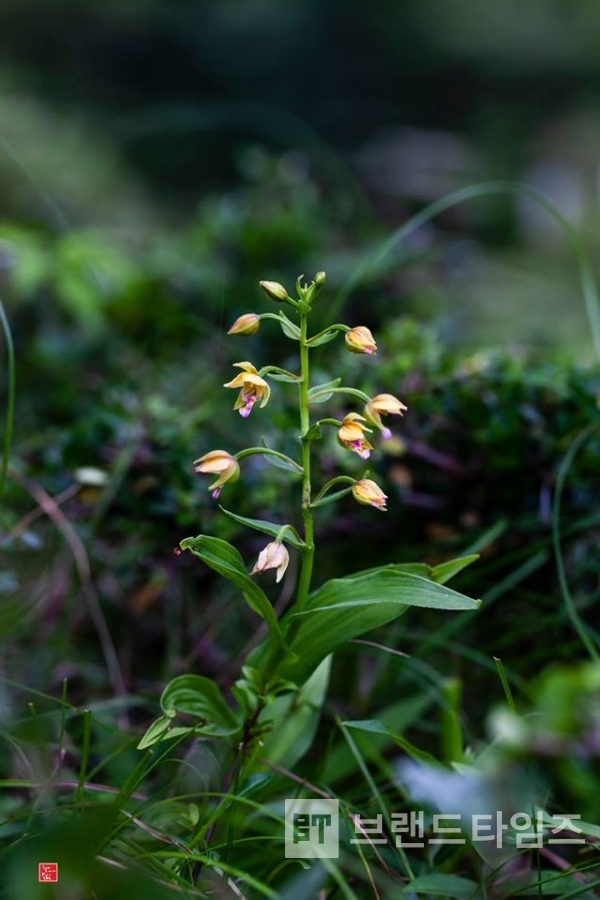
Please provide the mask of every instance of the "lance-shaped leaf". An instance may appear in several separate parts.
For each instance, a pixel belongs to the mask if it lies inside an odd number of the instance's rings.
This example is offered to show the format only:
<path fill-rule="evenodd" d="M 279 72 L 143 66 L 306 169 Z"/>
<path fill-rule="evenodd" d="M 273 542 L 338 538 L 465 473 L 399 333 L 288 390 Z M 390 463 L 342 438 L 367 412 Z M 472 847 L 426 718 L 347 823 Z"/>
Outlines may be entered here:
<path fill-rule="evenodd" d="M 319 721 L 329 682 L 331 658 L 323 660 L 307 681 L 297 691 L 277 697 L 264 711 L 261 723 L 272 722 L 272 729 L 264 735 L 261 759 L 276 763 L 287 768 L 292 768 L 308 751 L 312 745 Z"/>
<path fill-rule="evenodd" d="M 161 697 L 161 706 L 164 714 L 152 723 L 138 745 L 138 749 L 144 749 L 164 740 L 191 735 L 204 735 L 214 737 L 230 737 L 241 730 L 243 723 L 241 711 L 234 712 L 226 702 L 217 685 L 208 678 L 192 674 L 177 677 L 168 684 Z M 196 720 L 191 724 L 180 725 L 175 718 L 179 712 Z"/>
<path fill-rule="evenodd" d="M 410 882 L 406 890 L 401 892 L 400 897 L 408 898 L 417 894 L 425 894 L 431 897 L 438 896 L 455 900 L 472 900 L 482 893 L 477 882 L 459 876 L 440 873 L 432 873 L 419 876 Z"/>
<path fill-rule="evenodd" d="M 279 314 L 280 326 L 285 336 L 293 340 L 300 340 L 301 333 L 299 327 L 291 321 L 280 311 Z"/>
<path fill-rule="evenodd" d="M 306 610 L 299 613 L 292 612 L 284 617 L 284 627 L 290 630 L 290 652 L 298 658 L 282 660 L 277 673 L 301 685 L 326 656 L 345 642 L 400 617 L 410 605 L 449 610 L 469 610 L 478 608 L 479 602 L 421 576 L 402 571 L 402 566 L 388 566 L 350 577 L 330 580 L 312 594 L 309 598 Z M 249 662 L 258 668 L 266 664 L 265 650 L 261 645 L 255 652 Z"/>
<path fill-rule="evenodd" d="M 264 619 L 269 629 L 270 641 L 273 647 L 277 647 L 287 653 L 287 651 L 279 623 L 267 596 L 248 574 L 245 567 L 243 559 L 237 549 L 224 540 L 210 536 L 200 535 L 196 537 L 185 538 L 180 544 L 182 550 L 188 549 L 202 560 L 205 564 L 236 585 L 242 592 L 246 601 L 252 610 Z"/>
<path fill-rule="evenodd" d="M 337 388 L 341 383 L 342 379 L 339 377 L 332 381 L 315 386 L 309 389 L 308 396 L 309 402 L 314 403 L 319 403 L 326 402 L 333 395 L 333 389 Z"/>
<path fill-rule="evenodd" d="M 446 561 L 435 566 L 431 566 L 424 563 L 406 563 L 396 564 L 392 563 L 369 570 L 363 570 L 357 575 L 364 576 L 386 570 L 418 575 L 440 584 L 444 584 L 469 565 L 479 559 L 479 554 L 473 554 L 461 557 Z"/>
<path fill-rule="evenodd" d="M 355 721 L 346 721 L 342 723 L 344 727 L 354 729 L 372 734 L 383 735 L 391 740 L 407 754 L 417 761 L 422 762 L 437 763 L 436 759 L 429 753 L 420 749 L 406 740 L 403 736 L 388 729 L 383 723 L 378 720 L 359 720 Z"/>
<path fill-rule="evenodd" d="M 331 331 L 327 330 L 321 333 L 314 336 L 307 341 L 307 345 L 311 347 L 315 347 L 324 344 L 333 340 L 338 336 L 339 332 L 337 329 Z"/>
<path fill-rule="evenodd" d="M 178 726 L 174 725 L 174 719 L 164 716 L 153 722 L 149 727 L 137 746 L 138 750 L 146 749 L 164 740 L 172 740 L 176 738 L 183 738 L 194 734 L 199 733 L 194 727 L 186 726 Z M 213 732 L 201 732 L 207 734 L 211 733 L 215 736 Z"/>
<path fill-rule="evenodd" d="M 456 574 L 469 565 L 479 559 L 479 554 L 475 553 L 463 557 L 459 557 L 439 564 L 432 568 L 430 577 L 435 581 L 443 585 L 452 578 Z"/>
<path fill-rule="evenodd" d="M 238 731 L 242 725 L 241 718 L 229 707 L 217 685 L 209 678 L 193 674 L 178 676 L 168 684 L 161 697 L 161 707 L 167 716 L 172 712 L 185 714 L 197 718 L 199 723 L 194 723 L 194 730 L 198 733 L 219 736 L 228 736 Z"/>
<path fill-rule="evenodd" d="M 281 532 L 282 525 L 264 520 L 258 520 L 241 516 L 233 513 L 220 506 L 220 509 L 229 517 L 240 524 L 265 534 L 275 537 Z M 293 526 L 288 526 L 284 536 L 284 541 L 298 549 L 302 549 L 306 546 Z"/>
<path fill-rule="evenodd" d="M 259 373 L 262 376 L 267 376 L 272 380 L 288 383 L 300 383 L 303 379 L 301 375 L 295 374 L 276 366 L 263 366 Z"/>

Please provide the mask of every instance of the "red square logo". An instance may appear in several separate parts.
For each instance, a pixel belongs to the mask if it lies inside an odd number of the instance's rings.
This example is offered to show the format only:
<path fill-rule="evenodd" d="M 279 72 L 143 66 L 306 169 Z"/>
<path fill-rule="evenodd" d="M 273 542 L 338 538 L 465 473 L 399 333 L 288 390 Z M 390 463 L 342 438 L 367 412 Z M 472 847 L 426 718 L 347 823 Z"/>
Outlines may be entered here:
<path fill-rule="evenodd" d="M 51 883 L 58 882 L 58 863 L 38 863 L 38 881 L 44 883 Z"/>

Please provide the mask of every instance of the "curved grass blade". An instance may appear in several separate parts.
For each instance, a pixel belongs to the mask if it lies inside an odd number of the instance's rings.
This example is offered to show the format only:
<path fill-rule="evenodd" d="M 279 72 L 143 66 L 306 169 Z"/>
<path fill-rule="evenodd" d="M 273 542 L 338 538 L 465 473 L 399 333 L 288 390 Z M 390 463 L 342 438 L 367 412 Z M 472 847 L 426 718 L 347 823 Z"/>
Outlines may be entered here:
<path fill-rule="evenodd" d="M 583 297 L 595 353 L 600 360 L 600 302 L 593 270 L 582 240 L 577 231 L 555 205 L 543 193 L 526 185 L 516 182 L 493 181 L 468 186 L 452 192 L 432 203 L 412 217 L 386 239 L 379 248 L 362 262 L 338 294 L 331 307 L 331 316 L 335 318 L 349 294 L 371 270 L 375 268 L 407 237 L 421 226 L 446 210 L 460 203 L 499 193 L 504 193 L 526 197 L 546 211 L 559 225 L 567 235 L 578 264 Z"/>
<path fill-rule="evenodd" d="M 12 443 L 14 423 L 14 415 L 16 384 L 14 346 L 10 327 L 2 301 L 0 299 L 0 322 L 5 339 L 7 358 L 7 402 L 5 420 L 5 428 L 0 469 L 0 499 L 3 494 L 6 481 L 9 460 Z"/>
<path fill-rule="evenodd" d="M 600 663 L 600 655 L 584 623 L 577 612 L 568 584 L 560 540 L 560 523 L 562 492 L 567 475 L 578 451 L 590 435 L 600 427 L 595 423 L 586 428 L 574 439 L 561 464 L 557 475 L 552 514 L 552 536 L 559 582 L 567 613 L 575 629 L 592 660 L 596 663 Z"/>

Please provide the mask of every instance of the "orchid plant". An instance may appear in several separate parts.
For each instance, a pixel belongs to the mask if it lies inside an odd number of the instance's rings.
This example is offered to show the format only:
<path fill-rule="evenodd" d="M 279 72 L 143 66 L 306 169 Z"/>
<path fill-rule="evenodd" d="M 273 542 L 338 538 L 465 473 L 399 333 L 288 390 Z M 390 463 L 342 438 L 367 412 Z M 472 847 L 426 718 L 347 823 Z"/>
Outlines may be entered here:
<path fill-rule="evenodd" d="M 244 420 L 268 405 L 271 394 L 269 380 L 292 384 L 297 392 L 298 458 L 264 446 L 246 448 L 233 453 L 216 448 L 194 461 L 195 472 L 214 477 L 208 488 L 216 501 L 228 485 L 243 477 L 243 460 L 254 454 L 275 456 L 301 484 L 298 494 L 298 522 L 273 522 L 247 518 L 226 510 L 222 511 L 238 523 L 270 537 L 250 572 L 236 547 L 210 534 L 187 538 L 179 544 L 238 588 L 247 604 L 265 622 L 268 636 L 251 651 L 228 699 L 214 681 L 197 674 L 180 675 L 165 688 L 161 700 L 162 714 L 150 727 L 138 745 L 143 749 L 166 739 L 200 736 L 225 740 L 236 755 L 237 779 L 271 762 L 292 766 L 309 747 L 327 689 L 331 656 L 338 646 L 398 617 L 412 605 L 457 611 L 476 608 L 479 603 L 446 587 L 445 582 L 477 556 L 458 558 L 434 567 L 419 563 L 396 563 L 356 573 L 312 587 L 315 558 L 315 517 L 323 506 L 348 495 L 379 512 L 386 511 L 387 496 L 375 479 L 339 474 L 319 486 L 314 447 L 326 428 L 336 429 L 339 445 L 366 462 L 373 452 L 376 432 L 385 440 L 391 437 L 387 416 L 401 416 L 408 407 L 390 392 L 370 396 L 336 378 L 326 383 L 311 384 L 311 356 L 321 346 L 343 335 L 347 351 L 374 357 L 378 347 L 368 326 L 336 323 L 313 335 L 309 330 L 310 315 L 327 279 L 321 271 L 309 285 L 297 280 L 295 298 L 278 282 L 259 282 L 268 299 L 280 305 L 278 312 L 246 313 L 235 320 L 228 333 L 235 336 L 255 334 L 263 320 L 275 320 L 285 337 L 297 345 L 298 367 L 295 373 L 270 364 L 258 369 L 247 360 L 234 364 L 239 372 L 223 386 L 238 392 L 234 408 Z M 300 555 L 297 579 L 290 608 L 278 618 L 268 597 L 253 577 L 272 570 L 278 583 L 286 576 L 291 551 Z M 330 402 L 338 408 L 341 400 L 360 408 L 344 410 L 341 418 L 313 415 L 314 408 Z"/>

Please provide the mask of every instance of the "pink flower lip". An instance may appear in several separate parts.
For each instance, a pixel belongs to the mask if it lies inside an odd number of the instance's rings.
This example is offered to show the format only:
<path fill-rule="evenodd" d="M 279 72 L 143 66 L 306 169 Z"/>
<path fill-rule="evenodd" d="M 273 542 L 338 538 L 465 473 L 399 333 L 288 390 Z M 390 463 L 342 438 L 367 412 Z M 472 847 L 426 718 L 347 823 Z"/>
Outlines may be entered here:
<path fill-rule="evenodd" d="M 349 444 L 353 450 L 355 452 L 363 459 L 368 459 L 370 455 L 370 449 L 366 448 L 363 449 L 363 440 L 356 440 L 354 441 L 350 441 Z"/>

